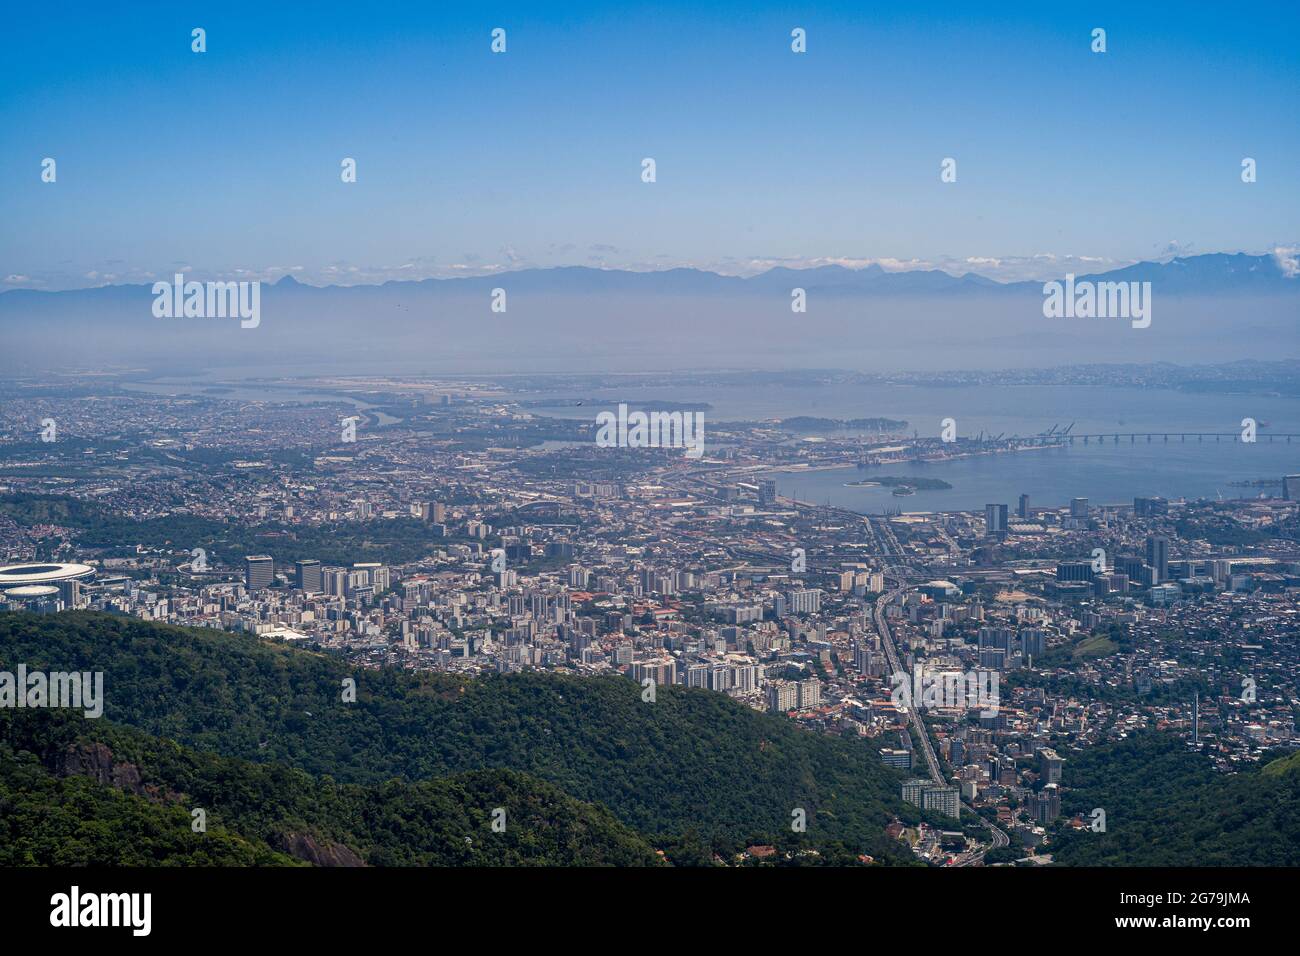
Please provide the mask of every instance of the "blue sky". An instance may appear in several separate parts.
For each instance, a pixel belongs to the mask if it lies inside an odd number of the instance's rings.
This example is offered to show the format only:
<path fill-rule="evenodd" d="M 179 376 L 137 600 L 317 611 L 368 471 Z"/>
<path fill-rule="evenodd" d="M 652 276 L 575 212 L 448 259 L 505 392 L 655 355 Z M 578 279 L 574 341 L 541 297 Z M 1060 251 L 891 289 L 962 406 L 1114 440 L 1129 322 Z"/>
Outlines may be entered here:
<path fill-rule="evenodd" d="M 63 288 L 148 279 L 186 268 L 198 275 L 293 275 L 314 283 L 373 281 L 565 264 L 650 268 L 692 265 L 745 275 L 773 264 L 882 261 L 889 268 L 932 266 L 1009 278 L 1038 277 L 1179 253 L 1268 250 L 1300 240 L 1300 53 L 1300 17 L 1294 4 L 928 4 L 691 5 L 495 4 L 223 4 L 10 5 L 0 40 L 0 288 Z M 1242 184 L 1239 163 L 1247 155 L 1258 161 L 1258 183 Z M 358 160 L 358 183 L 339 182 L 343 157 Z M 938 180 L 943 157 L 957 158 L 957 183 Z M 507 29 L 508 52 L 490 53 L 492 28 Z M 208 52 L 191 53 L 190 30 L 206 28 Z M 807 29 L 807 54 L 789 50 L 793 27 Z M 57 159 L 57 183 L 40 182 L 42 158 Z M 658 182 L 640 182 L 642 157 L 656 159 Z M 1089 50 L 1094 26 L 1107 29 L 1107 53 Z"/>

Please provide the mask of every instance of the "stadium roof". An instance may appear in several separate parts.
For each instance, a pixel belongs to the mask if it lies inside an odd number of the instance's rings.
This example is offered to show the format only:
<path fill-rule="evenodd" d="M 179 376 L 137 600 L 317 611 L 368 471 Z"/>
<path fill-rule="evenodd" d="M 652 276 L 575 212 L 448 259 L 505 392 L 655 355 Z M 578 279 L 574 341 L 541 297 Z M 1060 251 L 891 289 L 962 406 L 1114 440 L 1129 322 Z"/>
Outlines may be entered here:
<path fill-rule="evenodd" d="M 71 563 L 28 563 L 15 565 L 0 566 L 0 588 L 25 585 L 54 584 L 67 580 L 87 578 L 95 573 L 95 568 L 88 565 Z"/>

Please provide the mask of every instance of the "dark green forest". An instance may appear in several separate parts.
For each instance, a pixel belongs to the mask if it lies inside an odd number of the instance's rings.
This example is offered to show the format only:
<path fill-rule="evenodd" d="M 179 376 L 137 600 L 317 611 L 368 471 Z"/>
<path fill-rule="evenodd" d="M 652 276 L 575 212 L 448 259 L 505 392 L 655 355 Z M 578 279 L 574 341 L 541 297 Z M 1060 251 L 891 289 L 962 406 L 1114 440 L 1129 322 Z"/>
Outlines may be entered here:
<path fill-rule="evenodd" d="M 0 669 L 22 661 L 31 669 L 104 671 L 104 718 L 71 720 L 72 727 L 156 779 L 159 789 L 178 791 L 249 842 L 248 853 L 281 849 L 294 827 L 353 848 L 369 862 L 420 863 L 494 862 L 452 853 L 453 837 L 484 828 L 485 799 L 456 797 L 464 788 L 505 787 L 541 821 L 552 808 L 566 833 L 585 828 L 600 835 L 587 853 L 582 839 L 538 844 L 547 860 L 571 863 L 644 861 L 649 846 L 664 850 L 671 863 L 706 863 L 758 841 L 794 850 L 817 849 L 817 862 L 849 862 L 866 853 L 882 862 L 911 863 L 910 854 L 882 832 L 889 819 L 917 820 L 917 810 L 899 800 L 899 773 L 883 767 L 869 742 L 811 733 L 780 717 L 757 713 L 721 694 L 678 687 L 661 687 L 654 704 L 642 702 L 638 685 L 619 677 L 592 678 L 538 673 L 465 679 L 447 675 L 356 669 L 331 657 L 235 634 L 152 624 L 115 616 L 75 612 L 50 617 L 0 614 Z M 36 772 L 25 752 L 49 769 L 74 741 L 17 740 L 14 723 L 5 723 L 10 769 Z M 420 805 L 428 801 L 427 833 L 395 809 Z M 791 813 L 798 807 L 807 812 L 807 833 L 790 832 Z M 344 680 L 356 680 L 356 702 L 343 702 Z M 229 757 L 195 777 L 195 762 Z M 240 796 L 245 790 L 270 787 L 254 801 Z M 530 860 L 527 846 L 510 850 L 521 863 Z M 37 724 L 54 727 L 50 712 L 40 712 Z M 229 783 L 210 783 L 219 774 L 231 774 Z"/>
<path fill-rule="evenodd" d="M 1209 757 L 1189 750 L 1185 742 L 1173 735 L 1151 732 L 1118 742 L 1069 753 L 1063 776 L 1062 810 L 1066 817 L 1079 813 L 1086 822 L 1095 807 L 1106 813 L 1106 832 L 1063 830 L 1054 852 L 1057 863 L 1088 866 L 1300 866 L 1300 755 L 1292 754 L 1234 774 L 1216 772 Z"/>
<path fill-rule="evenodd" d="M 59 712 L 6 711 L 0 718 L 0 865 L 401 865 L 406 866 L 657 865 L 663 862 L 651 846 L 615 820 L 608 810 L 575 801 L 547 783 L 509 770 L 478 771 L 414 783 L 395 780 L 372 786 L 336 783 L 280 764 L 261 764 L 204 753 L 127 728 Z M 191 812 L 204 810 L 206 833 L 193 833 Z M 493 810 L 503 809 L 504 830 L 493 830 Z"/>

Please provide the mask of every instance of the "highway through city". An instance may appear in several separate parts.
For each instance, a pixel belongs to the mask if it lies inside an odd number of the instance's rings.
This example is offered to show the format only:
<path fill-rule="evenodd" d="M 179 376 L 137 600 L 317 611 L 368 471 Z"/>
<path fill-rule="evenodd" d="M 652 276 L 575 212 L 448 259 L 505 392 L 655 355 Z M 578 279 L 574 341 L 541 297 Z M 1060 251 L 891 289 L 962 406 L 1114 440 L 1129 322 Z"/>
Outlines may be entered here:
<path fill-rule="evenodd" d="M 886 618 L 886 608 L 910 588 L 907 579 L 911 571 L 905 566 L 886 569 L 887 576 L 894 577 L 898 586 L 880 596 L 874 605 L 874 621 L 892 674 L 905 674 Z M 918 707 L 913 705 L 908 707 L 908 717 L 913 729 L 912 739 L 918 744 L 926 763 L 929 778 L 937 785 L 948 785 L 942 774 L 928 731 L 921 717 Z M 991 831 L 993 849 L 1009 846 L 1009 838 L 1005 832 L 981 816 L 980 821 Z M 974 854 L 963 854 L 956 865 L 969 865 L 983 861 L 983 850 Z M 973 807 L 967 804 L 968 808 L 975 812 Z"/>

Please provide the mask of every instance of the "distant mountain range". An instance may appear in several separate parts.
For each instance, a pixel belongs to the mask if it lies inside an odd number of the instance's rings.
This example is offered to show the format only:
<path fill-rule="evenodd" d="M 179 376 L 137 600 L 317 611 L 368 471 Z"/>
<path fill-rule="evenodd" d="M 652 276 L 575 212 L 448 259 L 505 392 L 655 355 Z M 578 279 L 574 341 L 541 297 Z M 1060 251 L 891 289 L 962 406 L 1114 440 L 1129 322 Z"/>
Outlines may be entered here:
<path fill-rule="evenodd" d="M 361 298 L 382 291 L 429 289 L 450 293 L 503 287 L 509 291 L 543 293 L 733 294 L 783 292 L 798 287 L 811 291 L 872 295 L 898 295 L 985 292 L 1041 292 L 1042 281 L 1001 282 L 970 272 L 958 276 L 939 270 L 887 271 L 876 263 L 857 270 L 833 264 L 809 269 L 773 268 L 752 277 L 735 277 L 692 268 L 677 268 L 659 271 L 635 271 L 574 266 L 527 269 L 489 275 L 386 282 L 378 285 L 310 286 L 287 275 L 267 287 L 277 296 L 328 294 Z M 1165 294 L 1216 294 L 1271 291 L 1295 293 L 1300 289 L 1296 274 L 1289 275 L 1274 256 L 1218 253 L 1176 258 L 1166 262 L 1141 262 L 1112 271 L 1075 276 L 1100 281 L 1149 281 Z M 150 284 L 105 286 L 57 292 L 17 289 L 0 293 L 0 302 L 7 306 L 46 297 L 75 298 L 85 301 L 150 294 Z M 226 281 L 233 277 L 216 275 L 204 277 Z"/>
<path fill-rule="evenodd" d="M 468 373 L 668 369 L 719 367 L 987 368 L 1088 362 L 1195 361 L 1295 357 L 1300 281 L 1270 255 L 1210 254 L 1130 266 L 1077 279 L 1150 282 L 1154 308 L 1151 328 L 1134 330 L 1124 319 L 1046 319 L 1042 282 L 999 283 L 975 274 L 956 276 L 940 271 L 888 272 L 876 265 L 856 270 L 833 265 L 801 270 L 776 268 L 746 279 L 686 268 L 646 272 L 570 267 L 525 270 L 488 276 L 389 282 L 377 285 L 315 287 L 287 277 L 261 288 L 257 328 L 241 328 L 238 318 L 157 318 L 151 285 L 123 285 L 57 292 L 13 290 L 0 294 L 0 371 L 123 364 L 177 371 L 220 366 L 299 368 L 356 372 L 415 370 Z M 805 289 L 807 311 L 792 310 L 792 289 Z M 505 290 L 506 311 L 492 310 L 494 289 Z"/>

